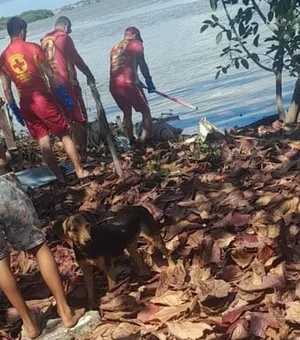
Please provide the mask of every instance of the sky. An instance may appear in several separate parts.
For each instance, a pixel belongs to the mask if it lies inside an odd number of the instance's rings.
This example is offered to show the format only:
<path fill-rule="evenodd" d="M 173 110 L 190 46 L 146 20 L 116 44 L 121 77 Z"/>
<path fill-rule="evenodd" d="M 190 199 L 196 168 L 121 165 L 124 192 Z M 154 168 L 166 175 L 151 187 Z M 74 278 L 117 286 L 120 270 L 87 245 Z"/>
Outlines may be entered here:
<path fill-rule="evenodd" d="M 20 14 L 23 11 L 33 9 L 52 9 L 62 7 L 63 5 L 70 4 L 76 2 L 76 0 L 0 0 L 0 17 L 4 16 L 8 16 Z"/>

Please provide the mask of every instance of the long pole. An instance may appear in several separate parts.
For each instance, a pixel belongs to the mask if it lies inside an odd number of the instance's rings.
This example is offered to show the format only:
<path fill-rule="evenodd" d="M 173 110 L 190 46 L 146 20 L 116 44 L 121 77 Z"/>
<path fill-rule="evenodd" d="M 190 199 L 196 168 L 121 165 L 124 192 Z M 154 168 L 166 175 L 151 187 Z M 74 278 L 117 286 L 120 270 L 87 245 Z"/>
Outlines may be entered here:
<path fill-rule="evenodd" d="M 106 118 L 105 111 L 100 98 L 100 95 L 97 89 L 96 85 L 90 85 L 91 91 L 96 104 L 97 115 L 100 126 L 100 131 L 102 131 L 106 138 L 110 152 L 112 156 L 115 168 L 117 173 L 120 178 L 123 178 L 123 173 L 120 162 L 118 157 L 113 138 L 109 125 Z"/>
<path fill-rule="evenodd" d="M 197 107 L 182 100 L 178 98 L 174 97 L 171 96 L 165 93 L 155 90 L 154 93 L 155 93 L 170 100 L 186 107 L 190 108 L 194 110 L 198 110 L 198 107 Z"/>
<path fill-rule="evenodd" d="M 167 99 L 176 103 L 192 109 L 194 110 L 198 110 L 199 108 L 191 104 L 187 103 L 187 102 L 175 97 L 173 97 L 165 93 L 155 90 L 153 92 Z M 147 86 L 141 82 L 140 82 L 142 87 L 146 89 L 147 89 Z"/>

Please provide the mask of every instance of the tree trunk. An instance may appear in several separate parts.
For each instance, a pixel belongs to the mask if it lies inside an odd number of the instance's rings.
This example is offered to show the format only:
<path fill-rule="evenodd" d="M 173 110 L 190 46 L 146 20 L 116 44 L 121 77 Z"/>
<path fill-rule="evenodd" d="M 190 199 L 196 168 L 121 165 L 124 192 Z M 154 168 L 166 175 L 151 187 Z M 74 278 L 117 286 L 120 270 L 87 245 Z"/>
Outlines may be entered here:
<path fill-rule="evenodd" d="M 299 118 L 300 99 L 300 78 L 298 78 L 298 79 L 296 82 L 292 99 L 289 109 L 285 117 L 285 123 L 294 123 L 298 121 L 299 121 L 300 117 Z"/>
<path fill-rule="evenodd" d="M 278 71 L 277 71 L 275 75 L 276 77 L 276 100 L 277 110 L 280 118 L 284 118 L 284 114 L 285 114 L 282 97 L 282 70 Z"/>

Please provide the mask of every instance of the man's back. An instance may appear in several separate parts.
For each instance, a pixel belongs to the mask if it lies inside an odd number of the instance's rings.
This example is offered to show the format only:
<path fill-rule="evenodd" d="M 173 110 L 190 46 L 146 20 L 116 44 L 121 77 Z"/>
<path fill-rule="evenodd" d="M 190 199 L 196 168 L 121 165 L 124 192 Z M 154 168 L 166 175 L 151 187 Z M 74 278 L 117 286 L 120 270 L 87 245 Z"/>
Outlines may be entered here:
<path fill-rule="evenodd" d="M 0 61 L 1 65 L 1 71 L 7 74 L 15 84 L 21 95 L 29 95 L 36 92 L 43 93 L 48 92 L 48 85 L 45 77 L 40 67 L 45 61 L 45 57 L 39 45 L 32 43 L 26 42 L 20 39 L 16 39 L 3 51 Z"/>
<path fill-rule="evenodd" d="M 136 84 L 138 81 L 138 77 L 137 72 L 138 62 L 137 57 L 144 53 L 143 45 L 140 41 L 131 39 L 124 39 L 123 41 L 113 47 L 110 53 L 111 63 L 111 67 L 110 71 L 111 81 L 118 83 L 131 83 Z"/>
<path fill-rule="evenodd" d="M 73 50 L 75 49 L 74 44 L 70 36 L 66 33 L 58 30 L 54 30 L 45 36 L 41 41 L 41 45 L 46 57 L 52 68 L 64 85 L 78 85 L 77 75 L 73 60 Z"/>

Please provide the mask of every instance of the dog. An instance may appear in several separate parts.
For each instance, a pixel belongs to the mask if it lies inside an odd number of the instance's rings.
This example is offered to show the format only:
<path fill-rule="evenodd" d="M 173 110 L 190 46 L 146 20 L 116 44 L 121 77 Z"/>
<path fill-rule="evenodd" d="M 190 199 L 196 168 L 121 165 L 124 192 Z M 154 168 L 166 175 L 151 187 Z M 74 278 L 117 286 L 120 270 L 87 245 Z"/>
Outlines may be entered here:
<path fill-rule="evenodd" d="M 166 257 L 169 267 L 175 266 L 172 258 L 164 243 L 151 213 L 145 208 L 141 206 L 130 206 L 123 209 L 114 216 L 97 226 L 94 216 L 85 212 L 78 213 L 66 219 L 63 223 L 64 240 L 73 248 L 76 260 L 82 270 L 87 288 L 88 300 L 91 307 L 94 303 L 94 284 L 92 270 L 90 264 L 95 266 L 104 272 L 108 280 L 109 291 L 116 285 L 116 279 L 113 263 L 116 258 L 122 255 L 126 248 L 130 256 L 134 259 L 139 275 L 143 276 L 148 275 L 150 271 L 142 259 L 138 252 L 137 240 L 140 235 L 142 236 L 162 252 L 161 253 Z"/>

